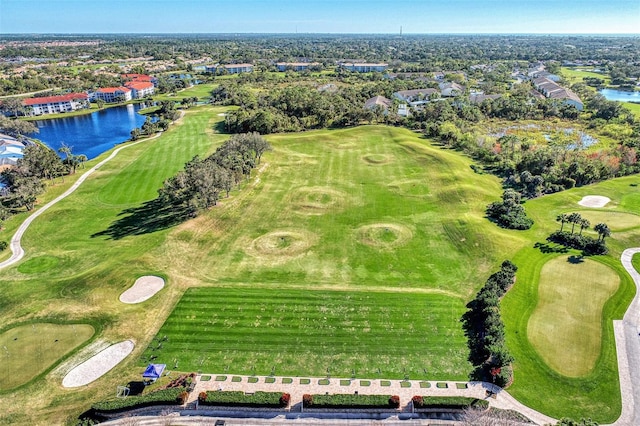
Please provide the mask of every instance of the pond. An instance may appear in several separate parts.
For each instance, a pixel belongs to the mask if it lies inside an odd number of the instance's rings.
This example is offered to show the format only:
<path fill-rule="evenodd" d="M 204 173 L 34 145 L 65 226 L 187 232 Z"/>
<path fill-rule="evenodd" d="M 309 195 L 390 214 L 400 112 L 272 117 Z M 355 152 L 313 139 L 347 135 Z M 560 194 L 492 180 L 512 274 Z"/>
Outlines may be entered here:
<path fill-rule="evenodd" d="M 72 152 L 77 155 L 82 154 L 86 155 L 88 159 L 92 159 L 114 147 L 115 145 L 129 140 L 131 131 L 144 123 L 146 117 L 136 112 L 147 105 L 141 104 L 129 104 L 129 105 L 107 108 L 90 114 L 78 116 L 34 121 L 40 132 L 29 136 L 40 140 L 53 149 L 57 151 L 64 143 L 72 148 Z"/>
<path fill-rule="evenodd" d="M 636 102 L 640 103 L 640 91 L 627 91 L 612 89 L 603 89 L 599 91 L 606 99 L 611 101 L 630 102 Z"/>

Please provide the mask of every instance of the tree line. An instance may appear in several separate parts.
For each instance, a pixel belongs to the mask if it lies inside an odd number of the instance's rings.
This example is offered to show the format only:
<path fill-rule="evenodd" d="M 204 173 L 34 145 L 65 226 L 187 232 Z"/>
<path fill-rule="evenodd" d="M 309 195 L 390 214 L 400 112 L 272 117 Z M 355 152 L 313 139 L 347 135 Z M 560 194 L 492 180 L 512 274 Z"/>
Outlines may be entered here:
<path fill-rule="evenodd" d="M 269 143 L 257 133 L 236 134 L 226 141 L 211 155 L 203 159 L 197 156 L 185 164 L 185 168 L 172 177 L 166 180 L 159 192 L 159 199 L 161 203 L 183 213 L 187 217 L 194 217 L 201 211 L 215 205 L 223 194 L 229 195 L 229 192 L 245 178 L 249 177 L 252 169 L 259 163 L 263 154 L 271 148 Z"/>
<path fill-rule="evenodd" d="M 506 346 L 504 324 L 501 318 L 500 309 L 500 300 L 515 281 L 515 274 L 518 267 L 506 259 L 502 264 L 499 271 L 491 275 L 472 301 L 467 304 L 468 311 L 462 317 L 463 328 L 468 339 L 468 346 L 470 351 L 469 360 L 475 368 L 471 375 L 472 380 L 490 381 L 501 387 L 505 386 L 512 380 L 512 367 L 513 357 Z"/>

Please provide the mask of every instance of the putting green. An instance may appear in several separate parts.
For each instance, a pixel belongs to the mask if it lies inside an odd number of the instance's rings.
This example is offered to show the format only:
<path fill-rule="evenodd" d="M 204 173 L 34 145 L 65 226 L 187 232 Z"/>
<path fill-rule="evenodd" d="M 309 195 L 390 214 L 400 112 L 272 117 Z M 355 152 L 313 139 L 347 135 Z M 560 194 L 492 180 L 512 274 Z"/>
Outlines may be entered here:
<path fill-rule="evenodd" d="M 612 269 L 596 261 L 587 259 L 575 264 L 569 262 L 565 255 L 546 262 L 541 271 L 538 290 L 539 298 L 538 303 L 529 321 L 527 331 L 529 340 L 543 359 L 552 369 L 565 376 L 572 377 L 581 377 L 591 372 L 600 354 L 602 330 L 602 312 L 604 304 L 617 291 L 621 279 Z"/>
<path fill-rule="evenodd" d="M 35 323 L 11 328 L 0 334 L 0 364 L 5 372 L 0 383 L 0 391 L 11 389 L 28 382 L 47 370 L 54 365 L 64 356 L 92 337 L 95 331 L 92 326 L 85 324 L 65 324 Z"/>
<path fill-rule="evenodd" d="M 580 215 L 589 220 L 592 227 L 598 223 L 606 223 L 612 231 L 619 231 L 637 227 L 640 227 L 640 216 L 630 213 L 607 211 L 597 211 L 591 210 L 589 211 L 579 211 Z M 568 226 L 565 223 L 565 228 Z"/>

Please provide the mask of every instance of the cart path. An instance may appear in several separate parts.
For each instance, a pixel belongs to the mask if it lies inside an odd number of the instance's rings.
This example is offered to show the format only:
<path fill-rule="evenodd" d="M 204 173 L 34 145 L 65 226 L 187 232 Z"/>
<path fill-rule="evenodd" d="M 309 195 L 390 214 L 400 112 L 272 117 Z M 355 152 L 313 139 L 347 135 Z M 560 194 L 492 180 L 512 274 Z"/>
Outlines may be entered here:
<path fill-rule="evenodd" d="M 636 294 L 622 320 L 614 321 L 614 327 L 622 404 L 622 412 L 620 417 L 612 426 L 640 425 L 640 411 L 635 407 L 640 406 L 640 285 L 640 275 L 631 264 L 633 255 L 640 252 L 640 248 L 629 248 L 622 253 L 621 260 L 622 265 L 631 277 L 636 287 Z"/>
<path fill-rule="evenodd" d="M 153 136 L 116 148 L 109 156 L 84 173 L 69 189 L 59 196 L 43 206 L 28 217 L 18 228 L 11 240 L 10 247 L 12 254 L 10 258 L 0 263 L 0 269 L 3 269 L 20 261 L 23 257 L 25 253 L 21 245 L 21 240 L 24 234 L 32 222 L 51 207 L 71 194 L 92 174 L 102 166 L 112 159 L 122 150 L 130 147 L 159 137 L 163 133 L 158 133 Z"/>

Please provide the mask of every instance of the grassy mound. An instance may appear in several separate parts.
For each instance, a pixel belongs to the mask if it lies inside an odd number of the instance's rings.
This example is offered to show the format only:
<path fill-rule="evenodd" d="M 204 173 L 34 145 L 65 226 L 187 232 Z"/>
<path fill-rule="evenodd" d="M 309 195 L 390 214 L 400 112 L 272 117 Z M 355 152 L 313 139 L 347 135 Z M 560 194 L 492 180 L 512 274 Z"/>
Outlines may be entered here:
<path fill-rule="evenodd" d="M 373 247 L 385 250 L 389 250 L 407 243 L 412 237 L 412 231 L 407 227 L 403 225 L 390 223 L 377 223 L 359 227 L 357 231 L 358 240 L 363 244 Z"/>

